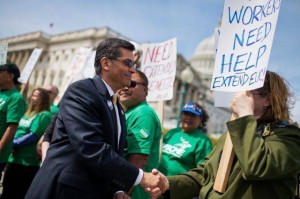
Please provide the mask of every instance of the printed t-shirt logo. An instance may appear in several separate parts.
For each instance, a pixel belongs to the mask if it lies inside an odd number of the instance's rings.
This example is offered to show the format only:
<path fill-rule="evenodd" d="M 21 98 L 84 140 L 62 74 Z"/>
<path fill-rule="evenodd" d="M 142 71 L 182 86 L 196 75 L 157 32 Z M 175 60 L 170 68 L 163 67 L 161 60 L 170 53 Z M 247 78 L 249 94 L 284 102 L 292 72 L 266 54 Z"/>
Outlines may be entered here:
<path fill-rule="evenodd" d="M 4 105 L 6 101 L 4 99 L 0 99 L 0 106 L 3 106 Z"/>
<path fill-rule="evenodd" d="M 174 146 L 170 144 L 164 144 L 163 147 L 163 151 L 164 153 L 172 155 L 176 157 L 180 158 L 186 150 L 186 149 L 191 147 L 192 146 L 189 142 L 184 139 L 185 138 L 180 137 L 180 139 L 181 143 L 174 144 Z"/>
<path fill-rule="evenodd" d="M 150 135 L 149 134 L 145 129 L 141 129 L 139 132 L 140 137 L 142 138 L 146 138 Z"/>

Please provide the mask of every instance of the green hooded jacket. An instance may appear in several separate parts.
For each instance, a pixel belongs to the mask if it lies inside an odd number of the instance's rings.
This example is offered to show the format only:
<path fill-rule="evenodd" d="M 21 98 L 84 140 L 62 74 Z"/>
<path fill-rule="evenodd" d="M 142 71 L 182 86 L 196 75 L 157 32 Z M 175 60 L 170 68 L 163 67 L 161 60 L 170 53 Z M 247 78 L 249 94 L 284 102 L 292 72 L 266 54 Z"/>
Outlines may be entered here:
<path fill-rule="evenodd" d="M 246 116 L 227 123 L 227 125 L 232 141 L 235 154 L 231 171 L 225 193 L 218 193 L 213 188 L 214 182 L 218 167 L 221 152 L 224 146 L 226 135 L 223 135 L 211 153 L 206 158 L 205 162 L 194 169 L 185 174 L 169 177 L 170 189 L 170 195 L 172 199 L 190 199 L 194 197 L 198 197 L 202 199 L 294 199 L 297 181 L 297 175 L 300 171 L 300 132 L 299 128 L 293 126 L 265 125 L 259 136 L 257 122 L 254 116 Z"/>

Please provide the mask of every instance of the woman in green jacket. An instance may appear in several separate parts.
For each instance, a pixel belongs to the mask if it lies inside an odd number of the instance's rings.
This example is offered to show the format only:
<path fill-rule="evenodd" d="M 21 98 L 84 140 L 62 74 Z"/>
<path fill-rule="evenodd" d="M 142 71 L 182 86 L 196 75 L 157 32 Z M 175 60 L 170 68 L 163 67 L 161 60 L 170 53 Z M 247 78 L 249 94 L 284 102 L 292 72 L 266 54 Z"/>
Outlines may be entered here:
<path fill-rule="evenodd" d="M 185 174 L 164 178 L 164 187 L 160 187 L 159 191 L 152 190 L 153 196 L 157 196 L 158 193 L 167 190 L 164 195 L 173 199 L 190 199 L 194 197 L 198 197 L 202 199 L 290 199 L 294 198 L 297 184 L 297 175 L 300 171 L 300 129 L 290 120 L 289 111 L 293 104 L 293 96 L 290 92 L 286 83 L 279 75 L 273 72 L 267 71 L 265 81 L 263 87 L 250 91 L 250 95 L 243 93 L 236 94 L 231 103 L 231 108 L 236 117 L 236 119 L 227 123 L 228 129 L 232 142 L 235 156 L 233 160 L 232 169 L 230 173 L 226 190 L 224 193 L 219 193 L 213 189 L 215 179 L 217 172 L 220 159 L 224 145 L 226 135 L 223 135 L 216 146 L 203 164 Z"/>

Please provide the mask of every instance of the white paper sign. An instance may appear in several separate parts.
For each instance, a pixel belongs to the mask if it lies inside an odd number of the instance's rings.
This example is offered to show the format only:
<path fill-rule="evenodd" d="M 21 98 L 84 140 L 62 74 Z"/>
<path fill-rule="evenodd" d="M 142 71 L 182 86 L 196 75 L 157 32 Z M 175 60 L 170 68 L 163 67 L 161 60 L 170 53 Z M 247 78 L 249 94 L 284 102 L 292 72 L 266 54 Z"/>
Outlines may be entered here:
<path fill-rule="evenodd" d="M 263 84 L 267 68 L 275 30 L 281 2 L 280 0 L 247 0 L 243 1 L 229 0 L 225 0 L 222 22 L 217 53 L 215 61 L 214 73 L 212 78 L 211 89 L 220 91 L 233 92 L 243 91 L 255 89 L 263 86 Z"/>
<path fill-rule="evenodd" d="M 214 106 L 217 107 L 225 107 L 229 108 L 230 106 L 231 101 L 236 93 L 237 92 L 226 92 L 218 91 L 214 91 Z"/>
<path fill-rule="evenodd" d="M 177 54 L 177 42 L 176 37 L 167 41 L 161 43 L 143 44 L 142 47 L 142 52 L 141 71 L 145 73 L 148 78 L 149 82 L 149 87 L 148 85 L 149 90 L 147 98 L 147 101 L 154 101 L 169 100 L 173 98 L 173 89 L 176 72 Z"/>
<path fill-rule="evenodd" d="M 74 78 L 83 68 L 89 55 L 90 55 L 92 49 L 90 48 L 81 48 L 77 49 L 73 58 L 70 65 L 69 66 L 66 72 L 66 77 L 70 78 Z"/>
<path fill-rule="evenodd" d="M 93 78 L 95 75 L 95 69 L 94 65 L 96 52 L 95 50 L 93 51 L 92 51 L 88 57 L 86 62 L 81 72 L 82 76 L 84 77 L 82 78 Z"/>
<path fill-rule="evenodd" d="M 2 65 L 6 63 L 7 55 L 7 51 L 8 45 L 5 43 L 0 43 L 0 65 Z"/>
<path fill-rule="evenodd" d="M 31 54 L 31 55 L 26 64 L 24 68 L 21 73 L 20 78 L 17 80 L 22 83 L 27 83 L 32 72 L 37 62 L 37 61 L 41 54 L 43 49 L 35 48 Z"/>
<path fill-rule="evenodd" d="M 57 105 L 60 101 L 63 96 L 64 93 L 70 84 L 77 80 L 82 79 L 85 77 L 81 77 L 80 73 L 81 73 L 91 53 L 92 48 L 80 48 L 75 51 L 75 54 L 66 72 L 66 75 L 67 79 L 60 91 L 54 102 L 55 105 Z"/>

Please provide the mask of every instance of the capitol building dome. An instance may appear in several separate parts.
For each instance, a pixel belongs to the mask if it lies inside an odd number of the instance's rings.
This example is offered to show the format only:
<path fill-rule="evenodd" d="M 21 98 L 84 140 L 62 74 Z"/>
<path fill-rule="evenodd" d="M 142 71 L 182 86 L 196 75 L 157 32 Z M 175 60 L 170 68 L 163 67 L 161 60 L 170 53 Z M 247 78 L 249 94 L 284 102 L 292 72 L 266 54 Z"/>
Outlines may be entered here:
<path fill-rule="evenodd" d="M 211 35 L 200 42 L 197 47 L 195 51 L 194 56 L 198 55 L 209 54 L 213 53 L 215 50 L 215 38 L 214 34 L 212 35 Z"/>
<path fill-rule="evenodd" d="M 198 45 L 190 61 L 192 67 L 198 74 L 206 88 L 210 88 L 211 80 L 213 72 L 215 60 L 216 47 L 215 40 L 215 35 L 213 34 L 201 41 Z M 208 90 L 207 94 L 206 92 L 207 97 L 213 97 L 210 95 L 212 95 L 209 89 Z"/>

